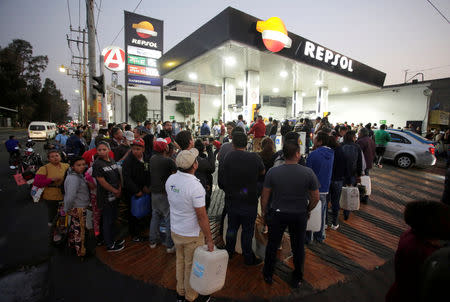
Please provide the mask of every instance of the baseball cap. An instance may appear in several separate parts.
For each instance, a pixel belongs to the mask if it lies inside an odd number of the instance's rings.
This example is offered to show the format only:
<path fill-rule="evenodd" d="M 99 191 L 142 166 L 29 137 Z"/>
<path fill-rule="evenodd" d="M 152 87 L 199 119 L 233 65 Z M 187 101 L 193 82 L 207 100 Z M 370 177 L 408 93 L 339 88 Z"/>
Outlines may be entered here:
<path fill-rule="evenodd" d="M 145 147 L 145 141 L 144 143 L 143 139 L 139 138 L 140 139 L 134 139 L 131 143 L 131 145 L 136 145 L 140 146 Z"/>
<path fill-rule="evenodd" d="M 164 138 L 166 139 L 160 138 L 158 138 L 153 144 L 153 149 L 157 152 L 161 153 L 165 151 L 167 147 L 167 146 L 171 141 L 171 139 L 169 138 Z"/>
<path fill-rule="evenodd" d="M 132 141 L 134 140 L 134 133 L 131 131 L 125 131 L 124 134 L 126 139 L 131 142 Z"/>
<path fill-rule="evenodd" d="M 197 149 L 193 148 L 189 150 L 184 150 L 179 153 L 176 158 L 176 166 L 182 169 L 188 169 L 192 166 L 196 159 L 199 153 Z"/>

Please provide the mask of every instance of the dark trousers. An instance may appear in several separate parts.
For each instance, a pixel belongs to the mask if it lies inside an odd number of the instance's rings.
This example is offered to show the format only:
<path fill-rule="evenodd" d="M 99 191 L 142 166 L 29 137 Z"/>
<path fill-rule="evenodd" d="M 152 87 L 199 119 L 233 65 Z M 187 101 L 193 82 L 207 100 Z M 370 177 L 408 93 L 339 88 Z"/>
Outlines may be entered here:
<path fill-rule="evenodd" d="M 330 194 L 330 199 L 332 211 L 332 224 L 337 226 L 338 222 L 338 216 L 340 208 L 340 198 L 344 181 L 342 180 L 332 180 L 331 182 L 329 196 Z M 327 212 L 327 217 L 328 215 L 328 210 Z"/>
<path fill-rule="evenodd" d="M 376 162 L 377 165 L 381 164 L 382 159 L 384 155 L 386 148 L 385 146 L 377 146 L 376 149 L 376 153 L 377 157 Z"/>
<path fill-rule="evenodd" d="M 117 199 L 116 201 L 110 202 L 106 201 L 104 204 L 102 212 L 102 219 L 103 235 L 105 243 L 107 247 L 111 247 L 114 243 L 115 237 L 115 222 L 117 218 Z"/>
<path fill-rule="evenodd" d="M 44 201 L 47 207 L 48 213 L 48 221 L 49 223 L 53 223 L 55 218 L 57 214 L 59 203 L 62 201 L 52 200 L 41 200 Z"/>
<path fill-rule="evenodd" d="M 141 224 L 141 219 L 138 218 L 132 215 L 131 210 L 131 197 L 126 199 L 126 203 L 127 201 L 127 208 L 128 228 L 130 236 L 133 237 L 141 235 L 142 230 L 143 228 Z"/>
<path fill-rule="evenodd" d="M 242 225 L 241 242 L 242 250 L 245 262 L 245 263 L 250 264 L 256 259 L 252 250 L 252 238 L 253 240 L 255 222 L 257 213 L 255 211 L 254 215 L 250 215 L 240 214 L 233 211 L 229 209 L 228 214 L 228 227 L 226 235 L 226 248 L 229 254 L 232 255 L 234 254 L 236 242 L 237 234 L 240 226 Z"/>
<path fill-rule="evenodd" d="M 298 214 L 282 213 L 271 211 L 267 217 L 267 222 L 269 230 L 268 235 L 268 242 L 265 254 L 265 261 L 263 270 L 263 274 L 266 276 L 272 277 L 276 260 L 276 254 L 282 239 L 283 233 L 287 227 L 290 235 L 291 247 L 293 254 L 294 270 L 293 274 L 296 281 L 301 281 L 303 278 L 304 263 L 305 255 L 304 245 L 306 233 L 307 217 L 307 213 Z"/>

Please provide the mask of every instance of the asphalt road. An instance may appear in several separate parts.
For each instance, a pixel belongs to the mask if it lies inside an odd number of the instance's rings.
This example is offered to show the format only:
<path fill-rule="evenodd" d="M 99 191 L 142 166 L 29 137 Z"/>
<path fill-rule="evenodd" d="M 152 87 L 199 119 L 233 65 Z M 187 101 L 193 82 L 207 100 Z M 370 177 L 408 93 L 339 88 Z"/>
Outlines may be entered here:
<path fill-rule="evenodd" d="M 8 156 L 3 143 L 12 132 L 24 143 L 26 136 L 26 132 L 0 129 L 0 140 L 2 144 L 0 148 L 0 298 L 1 302 L 14 301 L 170 301 L 175 301 L 175 292 L 128 277 L 112 270 L 94 257 L 88 258 L 82 263 L 78 258 L 48 246 L 48 239 L 47 214 L 45 205 L 33 203 L 29 194 L 29 186 L 17 186 L 13 178 L 13 171 L 8 168 Z M 336 296 L 341 301 L 383 301 L 386 292 L 393 279 L 393 263 L 388 263 L 379 269 L 363 275 L 349 282 L 335 285 L 324 291 L 313 296 L 306 297 L 301 301 L 337 301 Z M 36 149 L 43 156 L 43 143 L 36 143 Z M 295 301 L 295 297 L 276 299 L 282 301 Z"/>

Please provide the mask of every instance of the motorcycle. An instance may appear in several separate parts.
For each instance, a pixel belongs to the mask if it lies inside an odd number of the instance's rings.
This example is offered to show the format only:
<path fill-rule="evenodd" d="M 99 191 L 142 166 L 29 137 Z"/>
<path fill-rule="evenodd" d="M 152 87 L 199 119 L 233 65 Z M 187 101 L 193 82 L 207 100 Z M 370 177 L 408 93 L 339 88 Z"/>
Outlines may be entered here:
<path fill-rule="evenodd" d="M 29 139 L 26 144 L 26 148 L 24 149 L 24 153 L 21 157 L 21 160 L 19 166 L 19 172 L 23 173 L 26 171 L 30 171 L 34 173 L 43 165 L 43 162 L 41 157 L 34 149 L 35 142 L 34 142 L 30 139 Z"/>

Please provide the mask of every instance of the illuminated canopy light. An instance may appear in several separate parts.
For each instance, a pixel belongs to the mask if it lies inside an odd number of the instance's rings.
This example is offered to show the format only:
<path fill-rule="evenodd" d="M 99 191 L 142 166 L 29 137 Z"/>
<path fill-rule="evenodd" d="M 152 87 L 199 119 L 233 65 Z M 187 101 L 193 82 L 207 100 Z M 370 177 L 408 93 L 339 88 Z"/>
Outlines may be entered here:
<path fill-rule="evenodd" d="M 283 70 L 283 71 L 280 72 L 280 76 L 284 78 L 286 78 L 288 76 L 288 72 Z"/>
<path fill-rule="evenodd" d="M 197 78 L 198 78 L 196 73 L 189 73 L 189 78 L 192 80 L 197 80 Z"/>
<path fill-rule="evenodd" d="M 302 97 L 306 96 L 306 93 L 304 92 L 302 92 L 301 96 L 302 94 Z"/>
<path fill-rule="evenodd" d="M 220 107 L 221 105 L 221 101 L 219 99 L 215 99 L 213 102 L 213 105 L 216 107 Z"/>
<path fill-rule="evenodd" d="M 323 84 L 323 81 L 319 80 L 318 79 L 315 83 L 316 86 L 319 86 Z"/>
<path fill-rule="evenodd" d="M 343 87 L 342 90 L 343 92 L 347 92 L 348 90 L 348 88 L 347 87 Z"/>
<path fill-rule="evenodd" d="M 274 93 L 278 93 L 279 92 L 279 88 L 274 88 L 272 90 Z"/>
<path fill-rule="evenodd" d="M 226 64 L 226 65 L 230 66 L 234 66 L 236 63 L 236 59 L 233 57 L 225 57 L 224 60 Z"/>

